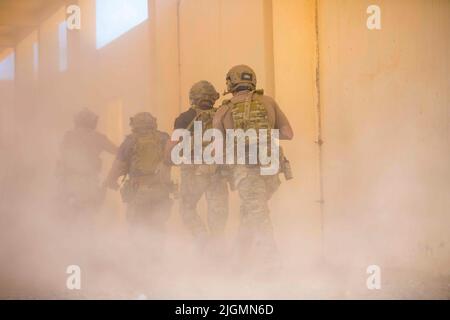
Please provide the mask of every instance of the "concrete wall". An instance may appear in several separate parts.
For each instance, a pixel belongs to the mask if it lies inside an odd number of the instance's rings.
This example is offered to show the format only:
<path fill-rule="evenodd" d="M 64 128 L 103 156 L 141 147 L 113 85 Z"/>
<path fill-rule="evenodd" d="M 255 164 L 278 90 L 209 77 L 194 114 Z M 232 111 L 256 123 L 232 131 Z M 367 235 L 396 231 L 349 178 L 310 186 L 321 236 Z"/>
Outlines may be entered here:
<path fill-rule="evenodd" d="M 366 263 L 383 258 L 391 263 L 406 263 L 417 266 L 417 257 L 441 270 L 448 269 L 450 186 L 449 111 L 450 67 L 449 63 L 450 1 L 381 1 L 320 1 L 319 18 L 321 58 L 321 87 L 324 116 L 324 140 L 325 214 L 329 252 L 343 252 L 342 258 L 347 261 L 357 257 Z M 366 28 L 366 7 L 376 3 L 382 8 L 382 30 L 370 31 Z"/>
<path fill-rule="evenodd" d="M 290 250 L 304 253 L 321 250 L 321 226 L 319 180 L 318 153 L 317 138 L 317 124 L 315 86 L 315 41 L 314 18 L 314 1 L 279 0 L 273 2 L 273 19 L 275 82 L 275 96 L 278 102 L 291 121 L 295 134 L 294 140 L 283 145 L 293 168 L 295 180 L 283 183 L 279 191 L 274 198 L 273 208 L 276 213 L 273 217 L 274 221 L 279 229 L 278 235 L 289 238 Z M 286 256 L 295 256 L 292 252 Z"/>

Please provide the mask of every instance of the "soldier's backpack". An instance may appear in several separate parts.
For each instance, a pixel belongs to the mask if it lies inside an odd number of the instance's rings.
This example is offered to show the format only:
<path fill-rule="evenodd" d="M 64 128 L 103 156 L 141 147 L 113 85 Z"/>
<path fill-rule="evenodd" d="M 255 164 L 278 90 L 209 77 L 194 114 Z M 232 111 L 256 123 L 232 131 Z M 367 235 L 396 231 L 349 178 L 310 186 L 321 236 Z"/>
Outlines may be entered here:
<path fill-rule="evenodd" d="M 156 173 L 164 157 L 164 143 L 160 132 L 156 130 L 154 130 L 144 133 L 133 133 L 134 145 L 129 165 L 129 174 L 133 177 L 154 175 Z"/>
<path fill-rule="evenodd" d="M 213 122 L 214 116 L 217 110 L 217 109 L 213 108 L 205 110 L 199 108 L 195 106 L 191 107 L 196 111 L 196 115 L 189 125 L 188 124 L 187 130 L 191 132 L 192 136 L 194 133 L 194 126 L 197 121 L 202 123 L 202 127 L 203 133 L 207 130 L 213 128 Z M 217 166 L 213 165 L 208 165 L 202 164 L 204 165 L 196 165 L 192 167 L 195 171 L 195 175 L 206 175 L 215 174 L 217 170 Z M 205 147 L 211 143 L 209 142 L 202 142 L 202 149 L 204 150 Z M 191 143 L 191 148 L 192 156 L 194 153 L 195 143 Z"/>

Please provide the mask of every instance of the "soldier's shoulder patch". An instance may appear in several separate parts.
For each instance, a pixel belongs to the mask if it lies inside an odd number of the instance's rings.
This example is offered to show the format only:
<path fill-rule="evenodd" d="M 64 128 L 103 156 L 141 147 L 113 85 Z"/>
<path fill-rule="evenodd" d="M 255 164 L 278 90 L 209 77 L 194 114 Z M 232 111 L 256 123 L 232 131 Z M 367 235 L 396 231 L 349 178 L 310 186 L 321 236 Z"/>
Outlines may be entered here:
<path fill-rule="evenodd" d="M 253 81 L 253 75 L 250 73 L 244 73 L 246 72 L 242 73 L 241 78 L 241 80 L 252 81 Z"/>

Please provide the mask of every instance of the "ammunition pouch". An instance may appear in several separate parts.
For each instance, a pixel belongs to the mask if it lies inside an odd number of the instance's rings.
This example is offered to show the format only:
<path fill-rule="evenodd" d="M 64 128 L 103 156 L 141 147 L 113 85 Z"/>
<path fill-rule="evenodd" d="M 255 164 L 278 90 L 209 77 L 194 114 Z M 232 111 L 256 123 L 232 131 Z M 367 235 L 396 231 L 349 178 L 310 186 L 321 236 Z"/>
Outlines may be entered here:
<path fill-rule="evenodd" d="M 290 162 L 286 157 L 284 153 L 284 151 L 280 146 L 280 170 L 283 174 L 285 178 L 286 181 L 292 180 L 294 178 L 291 167 Z"/>

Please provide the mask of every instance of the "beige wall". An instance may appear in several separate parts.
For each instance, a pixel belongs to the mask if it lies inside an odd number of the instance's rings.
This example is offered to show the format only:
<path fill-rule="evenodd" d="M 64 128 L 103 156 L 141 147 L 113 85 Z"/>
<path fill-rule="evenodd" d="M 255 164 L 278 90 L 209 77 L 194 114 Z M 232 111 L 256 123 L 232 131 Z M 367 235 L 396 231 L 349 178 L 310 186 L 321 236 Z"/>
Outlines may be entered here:
<path fill-rule="evenodd" d="M 266 88 L 269 94 L 273 94 L 273 89 L 268 83 L 273 84 L 273 74 L 268 73 L 271 69 L 270 58 L 273 54 L 265 49 L 272 40 L 266 29 L 265 13 L 267 1 L 255 0 L 242 1 L 236 0 L 199 0 L 195 1 L 182 1 L 180 10 L 181 52 L 181 75 L 183 110 L 188 108 L 188 92 L 193 83 L 206 78 L 215 85 L 220 92 L 225 91 L 225 76 L 227 71 L 236 64 L 249 64 L 257 71 L 259 87 Z"/>
<path fill-rule="evenodd" d="M 276 213 L 273 218 L 279 230 L 278 236 L 290 237 L 290 243 L 296 251 L 321 250 L 321 227 L 319 182 L 318 157 L 316 118 L 315 77 L 314 1 L 274 0 L 273 6 L 275 85 L 276 99 L 291 121 L 295 134 L 294 140 L 283 144 L 293 169 L 296 179 L 283 184 L 279 192 L 275 195 L 273 208 Z"/>
<path fill-rule="evenodd" d="M 432 255 L 422 260 L 443 270 L 448 269 L 449 219 L 450 197 L 449 101 L 450 69 L 449 61 L 450 15 L 450 1 L 422 1 L 418 0 L 384 1 L 376 1 L 382 9 L 382 31 L 369 31 L 366 27 L 366 8 L 375 1 L 320 1 L 320 31 L 322 100 L 324 112 L 324 146 L 326 217 L 328 223 L 329 251 L 345 253 L 345 260 L 357 256 L 368 262 L 375 256 L 382 256 L 391 262 L 413 262 L 419 256 L 431 255 L 426 246 L 432 247 Z"/>

